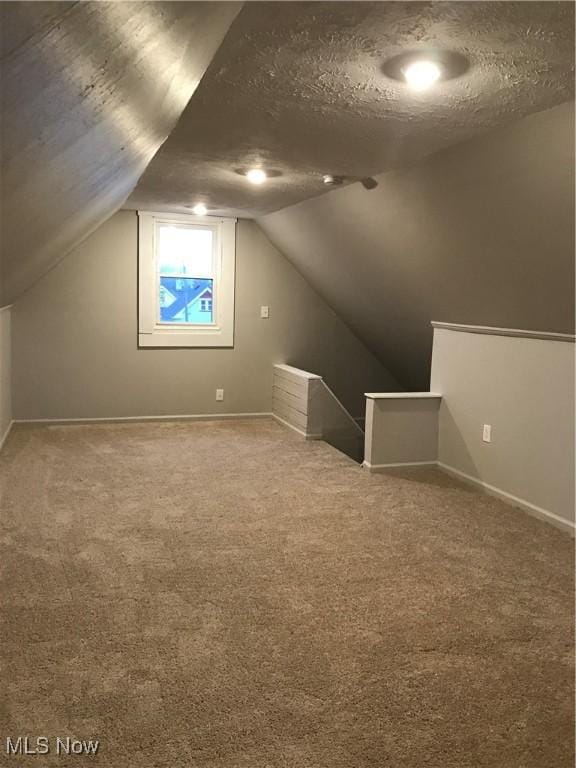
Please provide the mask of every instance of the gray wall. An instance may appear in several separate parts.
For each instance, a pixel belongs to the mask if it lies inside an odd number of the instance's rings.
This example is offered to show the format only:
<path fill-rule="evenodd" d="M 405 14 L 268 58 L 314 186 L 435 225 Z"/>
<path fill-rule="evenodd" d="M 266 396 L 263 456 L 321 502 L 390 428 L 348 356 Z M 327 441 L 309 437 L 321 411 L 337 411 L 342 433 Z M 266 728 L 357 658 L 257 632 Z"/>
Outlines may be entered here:
<path fill-rule="evenodd" d="M 571 332 L 574 324 L 574 104 L 566 103 L 436 154 L 415 166 L 377 176 L 379 188 L 367 192 L 357 183 L 257 220 L 269 237 L 408 390 L 428 390 L 432 336 L 430 320 L 460 323 Z"/>
<path fill-rule="evenodd" d="M 435 329 L 432 368 L 432 389 L 442 394 L 439 425 L 439 461 L 444 464 L 562 518 L 574 521 L 574 379 L 575 345 L 568 342 L 474 334 Z M 482 442 L 483 424 L 492 425 L 492 443 Z"/>
<path fill-rule="evenodd" d="M 405 398 L 399 397 L 390 399 L 366 398 L 366 427 L 364 447 L 364 461 L 367 468 L 375 470 L 388 466 L 433 463 L 438 460 L 438 416 L 440 399 L 424 397 Z"/>
<path fill-rule="evenodd" d="M 271 411 L 273 363 L 284 362 L 323 375 L 355 416 L 364 413 L 363 392 L 369 389 L 395 389 L 399 387 L 381 365 L 351 333 L 290 264 L 272 246 L 251 220 L 237 223 L 236 326 L 234 349 L 137 349 L 137 214 L 125 211 L 114 216 L 19 299 L 13 309 L 14 418 L 27 419 L 254 412 Z M 260 320 L 260 305 L 270 306 L 270 320 Z M 215 402 L 215 388 L 225 388 L 225 402 Z"/>
<path fill-rule="evenodd" d="M 10 426 L 12 419 L 12 397 L 11 374 L 11 309 L 8 307 L 0 309 L 0 446 Z"/>

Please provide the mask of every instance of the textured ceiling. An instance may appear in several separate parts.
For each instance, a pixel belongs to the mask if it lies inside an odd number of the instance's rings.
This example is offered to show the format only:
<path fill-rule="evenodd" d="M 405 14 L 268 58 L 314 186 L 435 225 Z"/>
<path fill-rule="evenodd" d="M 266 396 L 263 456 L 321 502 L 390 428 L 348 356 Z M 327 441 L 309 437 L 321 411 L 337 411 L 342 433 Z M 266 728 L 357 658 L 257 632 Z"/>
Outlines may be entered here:
<path fill-rule="evenodd" d="M 238 3 L 92 2 L 63 3 L 12 2 L 0 4 L 2 85 L 0 110 L 1 114 L 0 203 L 2 218 L 1 253 L 2 271 L 0 304 L 9 303 L 122 205 L 153 155 L 172 130 L 242 4 Z"/>
<path fill-rule="evenodd" d="M 180 121 L 144 174 L 126 206 L 179 210 L 201 198 L 217 213 L 252 216 L 274 211 L 327 191 L 319 176 L 327 172 L 360 178 L 406 164 L 479 133 L 573 98 L 573 50 L 574 8 L 572 3 L 540 2 L 351 2 L 281 3 L 247 3 L 235 21 Z M 403 84 L 389 79 L 380 72 L 384 61 L 408 49 L 446 48 L 466 56 L 471 66 L 463 76 L 440 84 L 427 93 L 411 94 Z M 260 187 L 250 186 L 235 170 L 258 162 L 279 174 Z"/>

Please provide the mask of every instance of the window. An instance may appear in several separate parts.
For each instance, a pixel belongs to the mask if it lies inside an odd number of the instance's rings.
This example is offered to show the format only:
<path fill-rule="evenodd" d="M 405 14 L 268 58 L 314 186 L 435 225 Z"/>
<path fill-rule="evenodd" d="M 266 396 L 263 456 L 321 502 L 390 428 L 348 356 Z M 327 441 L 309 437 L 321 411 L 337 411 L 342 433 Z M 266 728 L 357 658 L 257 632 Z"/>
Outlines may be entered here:
<path fill-rule="evenodd" d="M 168 347 L 233 347 L 235 243 L 235 219 L 230 219 L 144 212 L 139 213 L 139 346 Z"/>
<path fill-rule="evenodd" d="M 212 311 L 212 300 L 209 298 L 202 298 L 200 301 L 200 308 L 201 312 L 207 312 L 211 313 Z"/>

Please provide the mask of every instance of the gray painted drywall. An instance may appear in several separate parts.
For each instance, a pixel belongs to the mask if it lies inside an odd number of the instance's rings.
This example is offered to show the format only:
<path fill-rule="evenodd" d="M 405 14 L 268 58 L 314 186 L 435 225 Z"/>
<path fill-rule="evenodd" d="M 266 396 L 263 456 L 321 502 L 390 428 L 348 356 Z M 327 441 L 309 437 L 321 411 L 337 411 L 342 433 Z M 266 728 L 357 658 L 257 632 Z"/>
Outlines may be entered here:
<path fill-rule="evenodd" d="M 11 308 L 0 309 L 0 445 L 3 440 L 10 426 L 12 419 L 12 395 L 11 372 Z"/>
<path fill-rule="evenodd" d="M 116 214 L 55 268 L 18 299 L 13 308 L 14 414 L 20 419 L 109 417 L 271 411 L 273 363 L 284 362 L 323 375 L 355 415 L 363 413 L 363 393 L 368 388 L 396 389 L 398 385 L 251 221 L 239 221 L 237 235 L 235 348 L 231 349 L 137 349 L 137 215 L 131 211 Z M 270 306 L 270 319 L 260 320 L 260 305 Z M 225 388 L 225 402 L 215 402 L 215 388 Z"/>
<path fill-rule="evenodd" d="M 188 102 L 242 3 L 98 2 L 40 3 L 0 3 L 0 29 L 3 55 L 0 111 L 2 118 L 2 141 L 0 145 L 0 207 L 2 211 L 2 304 L 12 301 L 101 223 L 121 207 L 157 150 L 168 136 Z"/>
<path fill-rule="evenodd" d="M 430 320 L 567 332 L 574 328 L 574 103 L 566 103 L 436 154 L 413 167 L 377 176 L 379 187 L 369 192 L 356 184 L 258 219 L 266 234 L 408 390 L 428 390 L 432 339 Z"/>
<path fill-rule="evenodd" d="M 438 439 L 438 415 L 440 400 L 435 398 L 409 399 L 372 399 L 368 398 L 366 402 L 366 426 L 364 459 L 371 469 L 384 465 L 403 464 L 433 463 L 437 461 Z"/>
<path fill-rule="evenodd" d="M 575 344 L 567 342 L 485 335 L 435 329 L 432 365 L 432 388 L 442 394 L 439 422 L 439 462 L 567 520 L 574 521 L 574 378 Z M 492 443 L 482 442 L 483 424 L 492 425 Z"/>

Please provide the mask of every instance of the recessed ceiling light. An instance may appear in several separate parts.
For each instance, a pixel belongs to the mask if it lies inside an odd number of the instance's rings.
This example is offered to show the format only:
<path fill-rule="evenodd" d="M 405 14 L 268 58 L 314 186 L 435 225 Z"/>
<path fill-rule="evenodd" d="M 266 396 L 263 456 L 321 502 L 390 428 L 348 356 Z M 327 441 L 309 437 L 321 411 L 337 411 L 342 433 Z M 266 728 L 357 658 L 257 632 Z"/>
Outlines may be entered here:
<path fill-rule="evenodd" d="M 429 88 L 441 78 L 442 72 L 439 66 L 435 62 L 426 60 L 418 60 L 408 65 L 403 71 L 404 76 L 407 83 L 410 88 L 415 91 L 422 91 Z"/>
<path fill-rule="evenodd" d="M 195 215 L 202 216 L 206 215 L 207 213 L 207 208 L 205 204 L 201 203 L 197 203 L 197 204 L 193 206 L 192 211 Z"/>
<path fill-rule="evenodd" d="M 339 175 L 329 174 L 325 174 L 322 178 L 324 185 L 340 185 L 344 182 L 344 177 Z"/>
<path fill-rule="evenodd" d="M 259 185 L 265 182 L 267 178 L 267 174 L 263 169 L 259 168 L 252 168 L 245 173 L 246 177 L 252 184 Z"/>
<path fill-rule="evenodd" d="M 382 67 L 382 71 L 387 77 L 405 84 L 413 91 L 424 91 L 440 81 L 449 81 L 464 75 L 470 68 L 470 61 L 460 52 L 441 49 L 417 49 L 405 51 L 385 61 Z"/>

